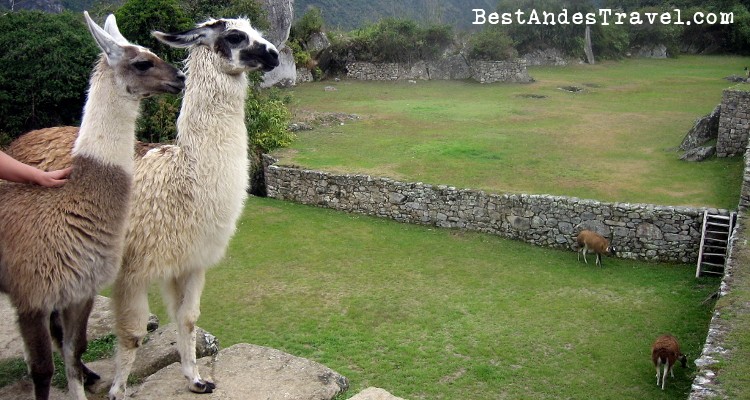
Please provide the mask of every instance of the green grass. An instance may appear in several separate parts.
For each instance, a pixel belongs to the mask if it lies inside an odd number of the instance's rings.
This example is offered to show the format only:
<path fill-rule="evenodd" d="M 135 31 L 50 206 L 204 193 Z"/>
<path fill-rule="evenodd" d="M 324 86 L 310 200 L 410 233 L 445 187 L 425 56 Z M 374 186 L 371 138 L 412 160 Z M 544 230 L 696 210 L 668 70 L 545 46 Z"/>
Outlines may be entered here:
<path fill-rule="evenodd" d="M 410 399 L 459 399 L 661 398 L 683 399 L 689 391 L 693 370 L 675 369 L 676 379 L 670 379 L 664 394 L 656 386 L 649 352 L 651 343 L 659 333 L 673 332 L 691 357 L 700 353 L 713 305 L 701 303 L 718 286 L 718 279 L 695 279 L 693 265 L 661 265 L 607 258 L 603 269 L 577 262 L 575 252 L 545 249 L 488 235 L 410 225 L 266 199 L 250 198 L 224 263 L 209 271 L 199 325 L 217 336 L 223 348 L 242 341 L 271 347 L 320 362 L 349 378 L 352 387 L 347 398 L 370 386 L 382 387 L 395 395 Z M 166 318 L 157 292 L 152 293 L 152 311 Z"/>
<path fill-rule="evenodd" d="M 283 163 L 336 172 L 358 173 L 498 192 L 544 193 L 612 201 L 737 208 L 743 165 L 741 156 L 698 163 L 681 162 L 676 149 L 696 118 L 710 113 L 721 101 L 722 90 L 734 85 L 721 78 L 741 71 L 749 58 L 684 56 L 673 60 L 629 60 L 599 64 L 530 68 L 535 84 L 482 84 L 466 81 L 438 81 L 410 83 L 345 81 L 307 84 L 294 88 L 295 108 L 314 111 L 358 113 L 363 120 L 301 133 L 293 147 L 277 152 Z M 570 85 L 584 87 L 584 93 L 572 94 L 558 89 Z M 337 92 L 323 91 L 327 85 L 335 85 Z M 543 98 L 529 98 L 530 94 L 547 96 Z"/>

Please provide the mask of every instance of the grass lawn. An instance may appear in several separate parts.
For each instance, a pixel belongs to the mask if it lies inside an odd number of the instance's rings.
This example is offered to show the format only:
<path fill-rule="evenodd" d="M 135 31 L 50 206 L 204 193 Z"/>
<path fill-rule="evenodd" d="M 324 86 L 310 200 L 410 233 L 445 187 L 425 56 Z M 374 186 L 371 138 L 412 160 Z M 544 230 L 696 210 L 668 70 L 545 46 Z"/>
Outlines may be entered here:
<path fill-rule="evenodd" d="M 713 304 L 701 303 L 718 285 L 718 278 L 695 279 L 692 265 L 659 265 L 605 257 L 603 269 L 577 262 L 575 253 L 541 248 L 489 235 L 411 225 L 267 199 L 250 198 L 225 260 L 208 274 L 199 325 L 217 336 L 223 348 L 242 341 L 272 347 L 322 363 L 351 379 L 347 398 L 372 385 L 408 399 L 610 399 L 637 398 L 684 399 L 689 391 L 693 371 L 677 368 L 664 393 L 656 386 L 654 369 L 650 363 L 650 345 L 658 334 L 671 331 L 682 341 L 683 350 L 695 359 L 703 345 Z M 153 291 L 152 310 L 166 319 L 157 291 Z"/>
<path fill-rule="evenodd" d="M 749 58 L 684 56 L 677 59 L 657 60 L 638 59 L 598 64 L 530 68 L 535 84 L 481 84 L 469 81 L 391 82 L 331 81 L 301 85 L 293 89 L 296 110 L 357 113 L 363 120 L 301 133 L 291 148 L 277 152 L 283 163 L 336 172 L 359 173 L 497 192 L 515 192 L 563 195 L 607 201 L 639 202 L 666 205 L 712 206 L 733 209 L 737 206 L 743 166 L 742 157 L 695 163 L 680 162 L 677 148 L 696 118 L 710 113 L 721 101 L 722 90 L 734 85 L 721 78 L 733 74 L 741 74 Z M 575 95 L 558 88 L 573 85 L 585 89 Z M 337 91 L 324 91 L 324 86 L 335 86 Z"/>

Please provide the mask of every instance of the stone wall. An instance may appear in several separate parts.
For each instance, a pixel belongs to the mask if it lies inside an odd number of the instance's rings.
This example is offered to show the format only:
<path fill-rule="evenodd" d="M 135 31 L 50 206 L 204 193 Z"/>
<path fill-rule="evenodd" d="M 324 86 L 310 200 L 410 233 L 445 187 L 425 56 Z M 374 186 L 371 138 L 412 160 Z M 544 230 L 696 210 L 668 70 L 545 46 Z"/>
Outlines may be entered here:
<path fill-rule="evenodd" d="M 533 81 L 528 74 L 525 60 L 521 59 L 510 61 L 470 61 L 459 55 L 428 62 L 422 61 L 410 64 L 404 63 L 386 63 L 352 62 L 347 65 L 347 77 L 351 79 L 364 80 L 390 81 L 401 80 L 462 79 L 473 79 L 482 83 L 502 82 L 521 83 L 527 83 Z"/>
<path fill-rule="evenodd" d="M 748 133 L 750 130 L 750 92 L 743 90 L 734 89 L 724 90 L 722 100 L 716 151 L 718 157 L 729 157 L 744 154 L 748 143 Z"/>
<path fill-rule="evenodd" d="M 472 64 L 474 71 L 473 78 L 481 83 L 507 82 L 520 83 L 528 83 L 533 81 L 527 71 L 525 59 L 518 61 L 476 61 Z"/>
<path fill-rule="evenodd" d="M 420 183 L 408 183 L 362 175 L 340 175 L 274 165 L 275 160 L 266 157 L 265 173 L 268 196 L 282 200 L 393 219 L 397 221 L 485 232 L 542 246 L 558 248 L 570 248 L 573 242 L 573 235 L 582 228 L 593 229 L 612 239 L 622 257 L 635 259 L 692 263 L 697 260 L 703 209 L 622 203 L 609 203 L 550 195 L 491 194 L 480 191 Z M 727 215 L 728 210 L 711 210 Z"/>

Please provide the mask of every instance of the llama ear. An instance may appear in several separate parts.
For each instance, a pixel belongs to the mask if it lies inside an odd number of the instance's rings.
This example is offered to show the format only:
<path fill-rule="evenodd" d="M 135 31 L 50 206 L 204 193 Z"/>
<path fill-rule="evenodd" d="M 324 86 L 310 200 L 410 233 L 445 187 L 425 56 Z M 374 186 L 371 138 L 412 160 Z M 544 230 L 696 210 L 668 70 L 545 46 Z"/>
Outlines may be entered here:
<path fill-rule="evenodd" d="M 189 47 L 195 44 L 204 43 L 210 31 L 204 28 L 196 28 L 191 30 L 179 33 L 165 33 L 158 31 L 153 31 L 152 35 L 161 42 L 172 47 L 181 48 Z"/>
<path fill-rule="evenodd" d="M 131 43 L 121 34 L 117 25 L 116 18 L 114 14 L 110 14 L 105 20 L 104 29 L 115 41 L 122 45 L 127 45 Z"/>
<path fill-rule="evenodd" d="M 158 31 L 153 31 L 152 34 L 158 40 L 172 47 L 181 48 L 185 48 L 197 44 L 210 44 L 213 40 L 214 36 L 225 29 L 225 22 L 221 20 L 210 20 L 196 28 L 186 31 L 178 33 L 165 33 Z"/>
<path fill-rule="evenodd" d="M 84 11 L 84 16 L 91 33 L 101 50 L 105 53 L 107 60 L 110 65 L 114 65 L 120 61 L 124 55 L 123 47 L 117 43 L 115 39 L 91 19 L 87 11 Z"/>

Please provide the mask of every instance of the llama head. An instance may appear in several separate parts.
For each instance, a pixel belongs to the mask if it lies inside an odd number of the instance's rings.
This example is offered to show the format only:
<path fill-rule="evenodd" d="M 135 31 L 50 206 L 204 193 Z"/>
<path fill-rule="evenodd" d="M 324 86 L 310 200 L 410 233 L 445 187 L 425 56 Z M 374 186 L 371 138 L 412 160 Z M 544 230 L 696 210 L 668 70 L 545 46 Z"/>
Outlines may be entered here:
<path fill-rule="evenodd" d="M 273 69 L 279 65 L 279 53 L 275 46 L 261 36 L 261 34 L 252 27 L 248 19 L 244 18 L 230 19 L 208 20 L 195 28 L 184 32 L 171 34 L 155 31 L 151 34 L 165 44 L 175 47 L 182 48 L 201 45 L 206 46 L 220 57 L 221 67 L 224 73 L 231 74 L 261 70 L 267 72 Z"/>
<path fill-rule="evenodd" d="M 84 10 L 84 16 L 89 30 L 103 53 L 107 65 L 112 68 L 117 86 L 126 95 L 138 99 L 161 93 L 179 93 L 185 86 L 185 75 L 180 70 L 164 61 L 146 48 L 128 42 L 119 31 L 114 15 L 110 15 L 106 21 L 104 30 L 90 18 L 88 13 Z"/>

